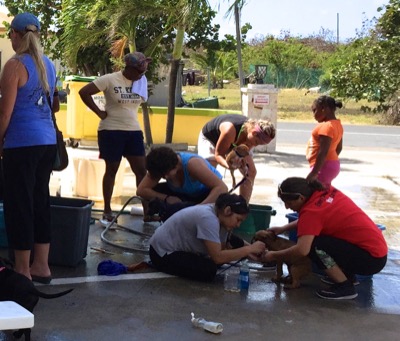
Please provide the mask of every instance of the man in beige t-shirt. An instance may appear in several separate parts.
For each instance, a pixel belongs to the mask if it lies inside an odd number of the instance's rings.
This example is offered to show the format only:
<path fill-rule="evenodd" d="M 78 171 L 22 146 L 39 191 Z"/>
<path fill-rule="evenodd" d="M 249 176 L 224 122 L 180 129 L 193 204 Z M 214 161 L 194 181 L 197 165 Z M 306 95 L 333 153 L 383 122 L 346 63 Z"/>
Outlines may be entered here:
<path fill-rule="evenodd" d="M 146 173 L 145 164 L 145 154 L 143 133 L 137 118 L 138 109 L 141 103 L 147 101 L 147 79 L 144 75 L 151 60 L 139 52 L 126 54 L 124 58 L 125 64 L 124 70 L 101 76 L 78 91 L 83 101 L 101 120 L 98 129 L 98 141 L 100 156 L 105 161 L 106 167 L 103 179 L 103 189 L 104 209 L 101 223 L 107 225 L 113 218 L 111 206 L 111 201 L 116 174 L 119 168 L 122 157 L 127 159 L 136 178 L 137 187 Z M 94 101 L 92 96 L 103 91 L 105 98 L 105 109 L 100 108 Z"/>

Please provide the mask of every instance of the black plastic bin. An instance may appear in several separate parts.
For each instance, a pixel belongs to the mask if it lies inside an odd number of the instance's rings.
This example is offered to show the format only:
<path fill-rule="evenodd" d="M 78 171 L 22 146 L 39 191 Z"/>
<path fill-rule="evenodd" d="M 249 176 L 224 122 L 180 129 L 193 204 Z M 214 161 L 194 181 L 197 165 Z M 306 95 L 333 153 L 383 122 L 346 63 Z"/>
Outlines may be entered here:
<path fill-rule="evenodd" d="M 91 218 L 91 210 L 93 205 L 93 201 L 73 198 L 51 197 L 52 238 L 50 243 L 49 264 L 55 265 L 75 267 L 86 257 L 88 244 L 90 222 Z"/>

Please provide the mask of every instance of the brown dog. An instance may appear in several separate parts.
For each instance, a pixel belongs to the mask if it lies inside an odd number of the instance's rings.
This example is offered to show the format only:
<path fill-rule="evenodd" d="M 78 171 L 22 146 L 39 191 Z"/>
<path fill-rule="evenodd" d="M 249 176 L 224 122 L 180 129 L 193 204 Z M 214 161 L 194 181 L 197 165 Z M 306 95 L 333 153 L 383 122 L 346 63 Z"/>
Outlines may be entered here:
<path fill-rule="evenodd" d="M 279 283 L 284 283 L 284 287 L 288 289 L 294 289 L 300 287 L 300 280 L 306 276 L 311 272 L 311 260 L 307 257 L 297 257 L 292 259 L 290 263 L 286 263 L 288 269 L 289 275 L 285 277 L 282 277 L 283 273 L 283 262 L 277 262 L 276 272 L 276 276 L 272 278 L 273 281 Z M 265 243 L 266 247 L 269 251 L 277 251 L 286 249 L 291 247 L 296 244 L 294 242 L 282 237 L 276 236 L 274 232 L 266 230 L 262 230 L 257 232 L 253 240 L 259 240 Z"/>
<path fill-rule="evenodd" d="M 236 180 L 234 175 L 234 171 L 239 168 L 242 172 L 243 164 L 243 158 L 249 155 L 249 149 L 246 145 L 242 144 L 237 146 L 236 146 L 226 155 L 226 159 L 232 178 L 232 187 L 236 187 Z"/>

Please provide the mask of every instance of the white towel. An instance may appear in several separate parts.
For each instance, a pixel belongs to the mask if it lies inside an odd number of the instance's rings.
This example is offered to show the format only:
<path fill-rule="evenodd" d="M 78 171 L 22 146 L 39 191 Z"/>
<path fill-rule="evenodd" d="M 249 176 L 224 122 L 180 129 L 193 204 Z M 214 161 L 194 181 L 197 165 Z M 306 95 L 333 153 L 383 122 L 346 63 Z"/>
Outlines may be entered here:
<path fill-rule="evenodd" d="M 141 96 L 145 102 L 146 102 L 148 98 L 148 94 L 147 79 L 145 75 L 144 75 L 138 80 L 133 82 L 132 87 L 132 93 L 135 93 Z"/>

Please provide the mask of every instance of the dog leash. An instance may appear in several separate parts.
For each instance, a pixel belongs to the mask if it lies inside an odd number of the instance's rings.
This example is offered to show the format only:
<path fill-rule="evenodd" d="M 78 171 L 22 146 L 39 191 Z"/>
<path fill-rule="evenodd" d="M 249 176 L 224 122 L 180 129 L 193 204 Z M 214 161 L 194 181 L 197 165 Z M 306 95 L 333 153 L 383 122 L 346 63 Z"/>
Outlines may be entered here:
<path fill-rule="evenodd" d="M 218 272 L 217 275 L 220 275 L 221 274 L 232 267 L 236 266 L 242 261 L 245 259 L 247 259 L 247 257 L 244 257 L 235 262 L 231 263 L 229 263 L 229 265 L 225 268 Z"/>
<path fill-rule="evenodd" d="M 244 176 L 240 182 L 238 183 L 233 187 L 232 186 L 232 190 L 231 188 L 228 193 L 230 194 L 240 186 L 246 181 L 247 176 Z"/>
<path fill-rule="evenodd" d="M 247 179 L 248 175 L 248 171 L 247 171 L 245 175 L 243 177 L 240 182 L 235 185 L 235 186 L 231 188 L 233 189 L 230 189 L 228 193 L 230 194 L 244 183 Z M 248 164 L 246 164 L 247 168 L 248 169 Z"/>

